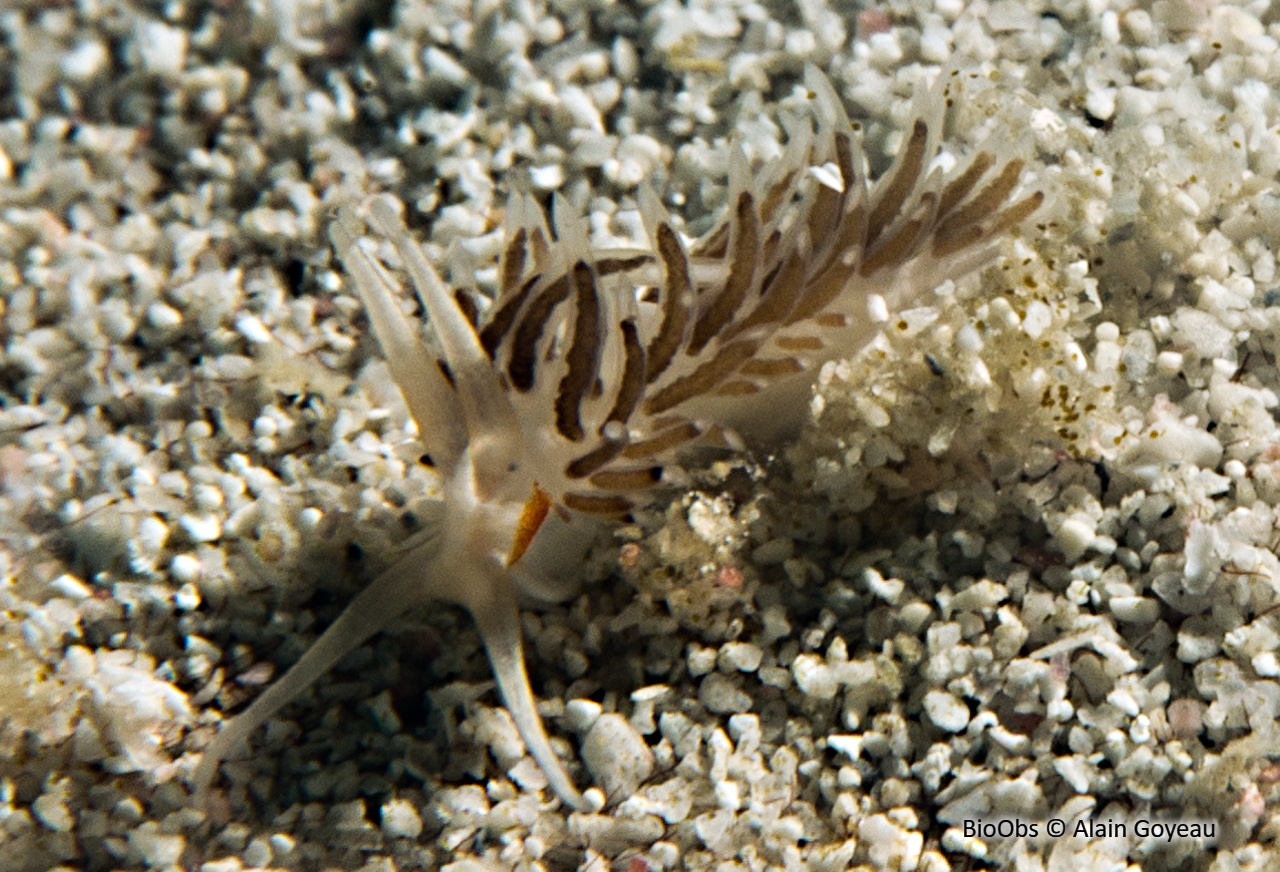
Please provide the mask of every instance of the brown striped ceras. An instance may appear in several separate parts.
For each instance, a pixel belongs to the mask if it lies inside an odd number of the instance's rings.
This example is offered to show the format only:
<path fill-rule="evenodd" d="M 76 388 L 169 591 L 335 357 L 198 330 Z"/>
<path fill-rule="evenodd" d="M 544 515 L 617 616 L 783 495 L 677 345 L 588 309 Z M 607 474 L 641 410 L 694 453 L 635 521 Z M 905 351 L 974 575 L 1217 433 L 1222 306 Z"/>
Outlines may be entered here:
<path fill-rule="evenodd" d="M 386 194 L 369 200 L 366 211 L 376 231 L 394 245 L 436 336 L 438 354 L 430 351 L 400 307 L 401 285 L 360 240 L 366 228 L 354 209 L 342 208 L 330 229 L 333 246 L 368 313 L 393 375 L 443 481 L 443 509 L 435 530 L 364 590 L 288 672 L 210 743 L 192 779 L 199 790 L 208 786 L 222 757 L 352 650 L 414 604 L 441 599 L 462 605 L 475 617 L 504 701 L 529 751 L 562 801 L 576 809 L 587 806 L 549 742 L 526 676 L 517 603 L 518 594 L 547 595 L 557 538 L 576 515 L 620 518 L 657 488 L 680 449 L 696 443 L 741 449 L 740 437 L 772 437 L 779 421 L 800 421 L 817 366 L 826 360 L 853 356 L 878 330 L 867 306 L 894 309 L 993 260 L 1000 237 L 1038 210 L 1044 196 L 1036 191 L 1015 199 L 1024 163 L 981 149 L 949 173 L 933 168 L 938 119 L 915 121 L 892 168 L 872 185 L 839 98 L 826 78 L 812 67 L 805 73 L 818 128 L 803 124 L 765 184 L 756 187 L 741 154 L 731 167 L 728 212 L 717 228 L 694 244 L 681 238 L 653 193 L 642 188 L 637 201 L 652 241 L 647 250 L 591 251 L 583 221 L 556 204 L 554 233 L 530 195 L 515 195 L 509 205 L 497 297 L 481 316 L 472 297 L 447 290 L 400 218 L 401 205 Z M 940 91 L 948 103 L 964 79 L 952 73 Z"/>

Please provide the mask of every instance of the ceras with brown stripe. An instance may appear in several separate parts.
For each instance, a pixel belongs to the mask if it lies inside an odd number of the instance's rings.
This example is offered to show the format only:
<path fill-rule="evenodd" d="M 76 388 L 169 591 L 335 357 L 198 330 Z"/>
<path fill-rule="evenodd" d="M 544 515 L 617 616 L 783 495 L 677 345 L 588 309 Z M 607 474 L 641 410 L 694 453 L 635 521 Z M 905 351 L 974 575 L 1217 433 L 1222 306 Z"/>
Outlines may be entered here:
<path fill-rule="evenodd" d="M 353 649 L 413 605 L 436 599 L 461 604 L 475 617 L 505 705 L 554 792 L 573 809 L 588 806 L 550 744 L 530 688 L 523 656 L 517 596 L 552 596 L 572 572 L 554 567 L 580 515 L 616 519 L 663 490 L 664 470 L 680 462 L 682 448 L 710 444 L 736 451 L 801 423 L 818 365 L 851 356 L 867 345 L 879 329 L 867 307 L 900 309 L 937 286 L 992 262 L 1001 237 L 1036 211 L 1044 198 L 1038 190 L 1020 194 L 1023 161 L 981 149 L 945 173 L 934 165 L 943 108 L 958 93 L 963 77 L 952 74 L 934 96 L 935 110 L 914 122 L 892 167 L 873 184 L 838 95 L 822 74 L 811 68 L 805 75 L 816 125 L 802 124 L 764 184 L 756 184 L 743 155 L 732 163 L 727 214 L 717 228 L 696 242 L 684 239 L 651 191 L 641 189 L 637 202 L 651 241 L 645 250 L 592 251 L 584 221 L 557 202 L 553 229 L 530 195 L 515 195 L 508 206 L 497 297 L 489 306 L 446 288 L 402 221 L 400 204 L 388 195 L 371 197 L 364 210 L 377 233 L 392 243 L 426 313 L 437 351 L 430 351 L 401 307 L 402 284 L 370 251 L 359 209 L 343 208 L 330 228 L 333 246 L 368 313 L 393 375 L 443 480 L 443 508 L 429 535 L 412 545 L 389 571 L 370 584 L 285 675 L 223 729 L 205 752 L 192 781 L 204 790 L 224 755 Z"/>

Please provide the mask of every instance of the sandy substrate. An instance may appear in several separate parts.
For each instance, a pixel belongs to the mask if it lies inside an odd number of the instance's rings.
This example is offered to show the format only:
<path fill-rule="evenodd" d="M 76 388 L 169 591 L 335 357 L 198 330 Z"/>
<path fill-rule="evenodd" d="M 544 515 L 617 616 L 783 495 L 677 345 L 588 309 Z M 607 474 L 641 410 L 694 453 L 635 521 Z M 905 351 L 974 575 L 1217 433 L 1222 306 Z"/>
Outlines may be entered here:
<path fill-rule="evenodd" d="M 1276 427 L 1280 217 L 1280 18 L 1268 4 L 1180 0 L 1038 4 L 908 0 L 863 9 L 839 2 L 470 2 L 61 5 L 18 1 L 0 10 L 0 825 L 4 869 L 437 869 L 868 869 L 1273 868 L 1280 761 L 1279 434 Z M 384 190 L 403 198 L 435 261 L 455 281 L 492 289 L 507 191 L 559 192 L 588 216 L 597 247 L 642 243 L 635 186 L 650 182 L 691 235 L 706 230 L 723 204 L 731 143 L 761 163 L 777 157 L 807 100 L 800 83 L 806 62 L 826 70 L 860 128 L 873 173 L 887 166 L 918 103 L 944 66 L 977 73 L 982 84 L 950 118 L 948 154 L 1011 130 L 1047 205 L 986 272 L 923 294 L 863 356 L 824 369 L 804 433 L 771 454 L 692 466 L 686 485 L 599 540 L 575 600 L 524 615 L 530 673 L 545 718 L 579 783 L 613 798 L 597 813 L 567 813 L 551 795 L 496 697 L 479 640 L 463 612 L 413 613 L 356 653 L 257 737 L 252 755 L 226 763 L 208 809 L 193 808 L 183 781 L 224 719 L 262 691 L 430 519 L 437 484 L 356 299 L 324 240 L 332 206 Z M 1141 820 L 1203 825 L 1212 837 L 1143 835 Z M 981 837 L 976 821 L 1037 827 L 1023 838 Z"/>

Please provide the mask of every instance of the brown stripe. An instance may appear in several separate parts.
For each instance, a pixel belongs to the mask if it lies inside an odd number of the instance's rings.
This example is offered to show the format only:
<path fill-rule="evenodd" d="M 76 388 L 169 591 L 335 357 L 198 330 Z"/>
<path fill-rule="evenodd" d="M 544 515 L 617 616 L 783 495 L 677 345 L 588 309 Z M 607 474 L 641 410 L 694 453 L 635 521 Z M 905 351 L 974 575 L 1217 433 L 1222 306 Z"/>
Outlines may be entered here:
<path fill-rule="evenodd" d="M 903 224 L 892 236 L 867 255 L 859 268 L 859 273 L 865 277 L 886 266 L 902 264 L 911 254 L 923 228 L 923 220 L 916 218 Z"/>
<path fill-rule="evenodd" d="M 657 455 L 686 443 L 702 435 L 702 429 L 692 422 L 683 422 L 648 439 L 632 443 L 625 448 L 622 453 L 624 457 L 633 460 Z"/>
<path fill-rule="evenodd" d="M 529 241 L 529 247 L 532 253 L 532 263 L 535 271 L 543 271 L 550 262 L 550 245 L 543 227 L 538 226 L 533 228 Z"/>
<path fill-rule="evenodd" d="M 645 351 L 640 342 L 637 327 L 632 319 L 625 319 L 618 325 L 622 336 L 624 356 L 624 365 L 613 407 L 605 420 L 626 423 L 643 395 L 645 388 Z"/>
<path fill-rule="evenodd" d="M 693 372 L 670 383 L 649 398 L 644 407 L 646 413 L 652 415 L 668 410 L 692 398 L 708 393 L 753 355 L 760 343 L 750 340 L 739 340 L 721 348 L 716 356 Z"/>
<path fill-rule="evenodd" d="M 625 441 L 605 441 L 595 449 L 578 457 L 566 465 L 565 472 L 566 477 L 572 479 L 582 478 L 600 469 L 618 456 L 626 446 Z"/>
<path fill-rule="evenodd" d="M 838 133 L 834 138 L 836 149 L 836 162 L 841 172 L 846 196 L 851 192 L 858 178 L 858 169 L 854 163 L 852 143 L 849 136 L 844 133 Z"/>
<path fill-rule="evenodd" d="M 716 227 L 714 231 L 698 243 L 694 245 L 690 252 L 692 256 L 701 258 L 716 259 L 723 257 L 728 247 L 729 235 L 731 222 L 726 215 L 726 220 Z"/>
<path fill-rule="evenodd" d="M 812 319 L 814 323 L 821 327 L 832 328 L 842 328 L 848 325 L 851 320 L 848 316 L 840 313 L 833 312 L 821 314 Z"/>
<path fill-rule="evenodd" d="M 763 223 L 772 222 L 774 214 L 784 201 L 784 197 L 791 192 L 793 183 L 799 171 L 794 169 L 789 171 L 776 183 L 770 189 L 762 200 L 760 208 L 760 216 Z"/>
<path fill-rule="evenodd" d="M 492 311 L 480 333 L 481 345 L 492 360 L 497 349 L 515 321 L 521 308 L 541 276 L 535 275 L 516 291 L 502 298 L 498 306 Z"/>
<path fill-rule="evenodd" d="M 848 278 L 865 252 L 867 211 L 866 204 L 859 198 L 848 201 L 837 239 L 827 249 L 821 266 L 810 272 L 813 277 L 806 282 L 804 293 L 788 315 L 784 324 L 792 324 L 819 313 L 839 294 Z"/>
<path fill-rule="evenodd" d="M 1024 164 L 1019 158 L 1007 163 L 995 178 L 973 198 L 957 208 L 935 232 L 935 250 L 958 237 L 968 236 L 967 229 L 978 225 L 1002 207 L 1017 184 Z"/>
<path fill-rule="evenodd" d="M 760 264 L 768 264 L 773 262 L 784 236 L 780 230 L 775 229 L 770 234 L 761 248 L 758 260 Z M 770 275 L 774 274 L 780 265 L 775 265 Z M 767 282 L 767 278 L 761 282 L 762 286 Z"/>
<path fill-rule="evenodd" d="M 653 257 L 645 253 L 630 257 L 605 257 L 595 260 L 594 267 L 597 275 L 601 278 L 605 278 L 621 272 L 626 272 L 634 270 L 653 262 Z"/>
<path fill-rule="evenodd" d="M 821 338 L 814 336 L 777 336 L 774 340 L 778 347 L 784 350 L 801 352 L 822 350 L 824 344 Z"/>
<path fill-rule="evenodd" d="M 969 167 L 959 176 L 947 184 L 940 196 L 937 216 L 940 221 L 946 217 L 952 209 L 964 200 L 983 175 L 989 170 L 994 163 L 995 157 L 988 152 L 982 152 L 975 156 Z"/>
<path fill-rule="evenodd" d="M 788 326 L 804 320 L 818 313 L 839 295 L 849 278 L 853 273 L 858 260 L 858 252 L 851 250 L 845 253 L 842 258 L 833 262 L 820 274 L 806 286 L 804 295 L 785 319 L 784 326 Z"/>
<path fill-rule="evenodd" d="M 761 301 L 745 318 L 739 320 L 724 332 L 722 341 L 729 340 L 745 331 L 758 326 L 778 324 L 788 315 L 803 287 L 804 262 L 798 251 L 793 250 L 784 264 L 762 282 Z"/>
<path fill-rule="evenodd" d="M 760 392 L 760 387 L 752 382 L 741 380 L 734 380 L 724 383 L 712 391 L 712 396 L 745 396 L 754 394 Z"/>
<path fill-rule="evenodd" d="M 662 466 L 652 466 L 640 469 L 636 469 L 598 472 L 589 479 L 591 485 L 601 490 L 615 492 L 642 490 L 653 486 L 661 480 Z"/>
<path fill-rule="evenodd" d="M 577 261 L 572 270 L 576 310 L 573 326 L 573 334 L 566 356 L 567 370 L 560 382 L 555 404 L 556 426 L 560 433 L 572 441 L 580 441 L 585 434 L 581 422 L 581 405 L 596 380 L 600 355 L 600 304 L 593 270 L 583 261 Z"/>
<path fill-rule="evenodd" d="M 853 163 L 851 142 L 846 134 L 840 133 L 833 137 L 836 155 L 836 163 L 842 178 L 843 190 L 838 192 L 828 187 L 824 184 L 820 184 L 814 206 L 809 215 L 808 224 L 811 239 L 822 240 L 828 237 L 837 225 L 850 197 L 855 192 L 856 170 Z"/>
<path fill-rule="evenodd" d="M 782 358 L 754 359 L 744 364 L 741 370 L 741 374 L 772 378 L 800 373 L 804 371 L 804 365 L 793 357 Z"/>
<path fill-rule="evenodd" d="M 934 258 L 948 257 L 977 243 L 983 239 L 985 235 L 982 225 L 969 225 L 948 233 L 947 237 L 939 238 L 936 234 L 930 252 Z"/>
<path fill-rule="evenodd" d="M 859 258 L 868 245 L 867 237 L 868 207 L 862 198 L 851 200 L 846 204 L 846 212 L 842 218 L 839 233 L 827 257 L 826 267 L 847 252 L 854 251 Z"/>
<path fill-rule="evenodd" d="M 1044 203 L 1044 193 L 1037 191 L 1000 213 L 989 225 L 972 225 L 960 232 L 953 232 L 940 239 L 935 238 L 931 253 L 935 258 L 947 257 L 984 239 L 994 238 L 1020 223 L 1031 215 Z"/>
<path fill-rule="evenodd" d="M 522 393 L 531 390 L 535 381 L 535 368 L 539 342 L 550 317 L 554 311 L 570 294 L 569 276 L 561 276 L 542 291 L 520 314 L 520 319 L 513 338 L 511 356 L 507 366 L 508 376 L 513 386 Z"/>
<path fill-rule="evenodd" d="M 514 291 L 518 284 L 523 273 L 527 256 L 527 230 L 521 226 L 512 236 L 505 247 L 501 261 L 500 270 L 499 293 L 501 298 Z"/>
<path fill-rule="evenodd" d="M 693 301 L 693 293 L 689 273 L 688 261 L 677 234 L 670 226 L 664 223 L 659 225 L 656 232 L 658 254 L 663 264 L 665 284 L 661 301 L 663 311 L 661 325 L 646 349 L 646 383 L 650 383 L 667 368 L 679 348 L 689 316 L 689 309 Z"/>
<path fill-rule="evenodd" d="M 807 225 L 810 239 L 823 240 L 830 236 L 837 224 L 848 189 L 844 192 L 835 191 L 823 183 L 819 183 L 814 197 L 814 201 L 807 218 Z M 846 187 L 849 180 L 845 180 Z"/>
<path fill-rule="evenodd" d="M 478 317 L 478 309 L 473 296 L 469 293 L 462 290 L 456 290 L 454 293 L 454 300 L 463 315 L 473 328 L 476 328 Z"/>
<path fill-rule="evenodd" d="M 687 351 L 691 355 L 697 355 L 705 346 L 738 312 L 753 282 L 757 263 L 759 240 L 759 224 L 752 195 L 744 191 L 739 196 L 735 212 L 735 223 L 729 266 L 729 273 L 721 291 L 696 321 Z"/>
<path fill-rule="evenodd" d="M 628 500 L 620 497 L 612 496 L 605 497 L 592 495 L 573 493 L 566 493 L 562 500 L 564 506 L 572 510 L 588 514 L 612 517 L 624 516 L 630 512 L 633 504 Z"/>
<path fill-rule="evenodd" d="M 912 133 L 906 145 L 901 159 L 888 182 L 883 184 L 871 211 L 868 222 L 868 245 L 874 243 L 879 236 L 894 220 L 919 179 L 925 163 L 925 151 L 928 135 L 928 125 L 922 120 L 916 120 Z"/>
<path fill-rule="evenodd" d="M 1000 235 L 1019 224 L 1039 209 L 1045 198 L 1043 191 L 1036 191 L 1002 212 L 997 217 L 986 229 L 987 235 L 992 236 Z"/>

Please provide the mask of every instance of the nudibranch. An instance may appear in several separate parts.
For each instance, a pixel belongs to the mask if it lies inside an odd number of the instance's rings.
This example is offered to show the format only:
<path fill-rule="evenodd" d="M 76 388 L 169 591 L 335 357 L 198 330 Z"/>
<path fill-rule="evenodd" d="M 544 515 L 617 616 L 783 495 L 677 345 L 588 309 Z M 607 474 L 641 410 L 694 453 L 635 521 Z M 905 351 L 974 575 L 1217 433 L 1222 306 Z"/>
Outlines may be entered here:
<path fill-rule="evenodd" d="M 557 202 L 551 225 L 529 194 L 515 194 L 507 207 L 496 298 L 480 313 L 472 297 L 447 288 L 404 223 L 401 204 L 389 195 L 373 196 L 361 209 L 343 207 L 329 229 L 334 249 L 362 302 L 427 452 L 441 474 L 443 509 L 433 530 L 363 591 L 286 674 L 226 725 L 207 748 L 192 780 L 198 790 L 208 786 L 224 756 L 343 657 L 412 606 L 437 599 L 462 606 L 475 618 L 505 706 L 557 797 L 575 809 L 586 803 L 550 744 L 529 684 L 522 648 L 517 598 L 554 589 L 546 577 L 548 530 L 576 517 L 619 518 L 663 488 L 664 471 L 695 443 L 740 450 L 748 439 L 771 435 L 777 421 L 801 421 L 817 368 L 827 360 L 854 356 L 880 329 L 867 308 L 902 308 L 948 279 L 957 279 L 993 261 L 1003 236 L 1038 210 L 1044 194 L 1023 189 L 1023 161 L 982 148 L 945 171 L 934 162 L 942 112 L 913 123 L 891 168 L 873 183 L 840 100 L 827 78 L 811 67 L 805 77 L 816 119 L 791 135 L 782 159 L 757 182 L 741 153 L 731 163 L 727 212 L 717 228 L 696 242 L 683 238 L 651 190 L 637 193 L 650 245 L 639 249 L 591 250 L 584 221 Z M 429 348 L 401 307 L 402 284 L 367 245 L 365 220 L 394 247 L 437 341 Z M 940 92 L 948 100 L 962 78 L 953 75 Z"/>

